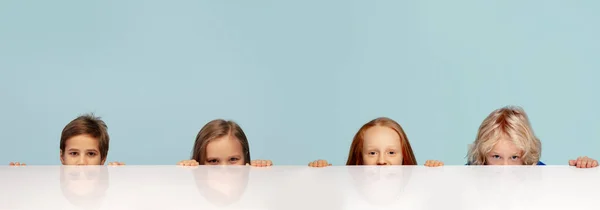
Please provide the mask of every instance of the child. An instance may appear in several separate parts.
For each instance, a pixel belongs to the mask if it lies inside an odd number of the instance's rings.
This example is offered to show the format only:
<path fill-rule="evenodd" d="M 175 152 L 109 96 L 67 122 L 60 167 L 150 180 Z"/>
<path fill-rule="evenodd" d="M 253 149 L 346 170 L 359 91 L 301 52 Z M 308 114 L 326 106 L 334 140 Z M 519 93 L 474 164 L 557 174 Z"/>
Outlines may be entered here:
<path fill-rule="evenodd" d="M 106 124 L 102 121 L 100 117 L 96 117 L 92 114 L 87 114 L 78 117 L 65 126 L 62 132 L 60 142 L 60 160 L 63 165 L 104 165 L 107 157 L 109 146 L 109 137 Z M 15 162 L 11 162 L 9 166 L 25 166 L 25 163 Z M 108 165 L 125 165 L 123 162 L 112 162 Z"/>
<path fill-rule="evenodd" d="M 468 161 L 467 165 L 546 165 L 539 160 L 541 155 L 541 142 L 535 135 L 525 112 L 521 107 L 508 106 L 493 111 L 480 125 L 476 140 L 471 146 L 468 153 Z M 569 165 L 579 168 L 590 168 L 599 166 L 596 160 L 584 156 L 569 161 Z"/>
<path fill-rule="evenodd" d="M 210 165 L 250 165 L 260 167 L 272 166 L 272 162 L 269 160 L 257 160 L 251 161 L 250 157 L 249 146 L 247 139 L 243 131 L 239 125 L 232 121 L 228 121 L 221 119 L 216 119 L 206 124 L 198 133 L 196 139 L 191 160 L 184 160 L 177 163 L 178 165 L 185 166 Z"/>
<path fill-rule="evenodd" d="M 373 120 L 362 126 L 356 134 L 351 145 L 346 165 L 418 165 L 408 139 L 401 126 L 396 122 L 389 118 L 381 117 Z M 307 165 L 311 167 L 321 167 L 332 166 L 325 160 L 316 160 Z"/>

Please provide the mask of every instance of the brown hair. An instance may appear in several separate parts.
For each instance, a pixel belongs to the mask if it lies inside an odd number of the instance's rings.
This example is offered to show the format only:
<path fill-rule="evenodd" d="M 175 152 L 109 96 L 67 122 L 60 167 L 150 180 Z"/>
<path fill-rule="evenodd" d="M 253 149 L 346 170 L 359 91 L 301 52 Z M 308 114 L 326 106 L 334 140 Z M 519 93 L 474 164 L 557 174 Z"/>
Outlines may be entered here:
<path fill-rule="evenodd" d="M 80 135 L 88 135 L 98 140 L 99 144 L 99 149 L 101 160 L 106 160 L 109 148 L 109 135 L 107 131 L 107 126 L 104 121 L 102 121 L 100 117 L 97 117 L 92 114 L 85 114 L 78 117 L 65 126 L 62 132 L 60 142 L 60 148 L 61 152 L 64 152 L 66 145 L 66 141 L 73 137 Z"/>
<path fill-rule="evenodd" d="M 221 119 L 216 119 L 208 123 L 201 129 L 197 135 L 191 158 L 197 161 L 201 165 L 205 164 L 206 154 L 206 147 L 210 141 L 219 138 L 226 136 L 232 136 L 236 138 L 240 143 L 243 149 L 244 157 L 245 164 L 249 164 L 251 160 L 250 158 L 249 145 L 245 134 L 241 128 L 238 124 L 232 121 L 228 121 Z"/>
<path fill-rule="evenodd" d="M 370 128 L 377 126 L 384 126 L 392 129 L 396 131 L 399 136 L 402 147 L 402 151 L 403 159 L 402 165 L 417 165 L 417 162 L 407 137 L 401 126 L 395 121 L 389 118 L 384 117 L 380 117 L 373 120 L 367 123 L 361 127 L 354 137 L 353 141 L 350 148 L 349 154 L 346 165 L 364 165 L 363 161 L 362 152 L 364 140 L 364 133 Z"/>

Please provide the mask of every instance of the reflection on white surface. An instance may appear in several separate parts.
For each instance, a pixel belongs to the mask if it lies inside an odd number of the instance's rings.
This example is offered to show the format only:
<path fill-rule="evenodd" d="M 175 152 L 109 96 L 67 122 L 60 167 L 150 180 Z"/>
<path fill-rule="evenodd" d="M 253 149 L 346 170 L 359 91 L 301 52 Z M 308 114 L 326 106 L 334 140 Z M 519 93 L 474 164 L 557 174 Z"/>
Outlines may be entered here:
<path fill-rule="evenodd" d="M 0 170 L 0 209 L 187 209 L 271 209 L 275 210 L 314 209 L 471 209 L 541 209 L 545 208 L 584 209 L 600 209 L 597 199 L 600 194 L 600 172 L 598 168 L 584 169 L 563 166 L 509 167 L 501 166 L 497 167 L 449 166 L 434 168 L 415 166 L 393 166 L 389 167 L 363 166 L 312 168 L 304 166 L 277 166 L 269 168 L 256 168 L 245 166 L 209 166 L 189 167 L 167 166 L 124 166 L 118 167 L 96 166 L 37 166 L 15 167 L 2 166 Z"/>
<path fill-rule="evenodd" d="M 219 207 L 226 207 L 239 201 L 244 193 L 248 184 L 250 167 L 242 166 L 232 166 L 226 167 L 216 166 L 218 167 L 210 166 L 198 167 L 192 170 L 195 183 L 201 195 L 205 197 L 211 203 Z"/>
<path fill-rule="evenodd" d="M 100 207 L 102 202 L 104 199 L 109 183 L 108 169 L 105 167 L 87 167 L 65 166 L 61 166 L 60 173 L 60 187 L 63 195 L 73 205 L 82 209 L 96 209 Z"/>
<path fill-rule="evenodd" d="M 356 189 L 360 196 L 358 196 L 370 204 L 376 206 L 387 206 L 402 199 L 406 186 L 410 179 L 412 169 L 404 167 L 382 167 L 372 166 L 368 167 L 348 167 L 348 172 L 353 177 L 352 181 L 356 187 Z"/>

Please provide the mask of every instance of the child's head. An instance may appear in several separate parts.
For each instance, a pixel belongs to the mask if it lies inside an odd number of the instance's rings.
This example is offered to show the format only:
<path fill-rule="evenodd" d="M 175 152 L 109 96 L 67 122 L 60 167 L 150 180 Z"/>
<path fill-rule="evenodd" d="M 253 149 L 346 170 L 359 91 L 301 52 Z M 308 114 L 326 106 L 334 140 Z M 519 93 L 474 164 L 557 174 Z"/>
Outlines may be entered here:
<path fill-rule="evenodd" d="M 346 165 L 416 165 L 417 163 L 409 142 L 401 126 L 396 122 L 389 118 L 382 117 L 373 120 L 362 126 L 354 137 L 350 150 L 348 159 Z"/>
<path fill-rule="evenodd" d="M 192 156 L 192 159 L 196 160 L 201 165 L 242 165 L 249 164 L 251 160 L 249 150 L 249 145 L 246 137 L 239 125 L 232 121 L 217 119 L 206 124 L 199 132 L 196 138 Z"/>
<path fill-rule="evenodd" d="M 109 147 L 109 137 L 106 124 L 99 118 L 91 114 L 87 114 L 78 117 L 65 126 L 61 134 L 60 147 L 60 160 L 63 165 L 103 165 L 106 159 Z"/>
<path fill-rule="evenodd" d="M 471 165 L 535 165 L 539 160 L 541 152 L 541 142 L 534 134 L 527 116 L 523 109 L 519 107 L 508 106 L 494 111 L 484 120 L 479 129 L 477 138 L 469 149 L 468 160 Z"/>

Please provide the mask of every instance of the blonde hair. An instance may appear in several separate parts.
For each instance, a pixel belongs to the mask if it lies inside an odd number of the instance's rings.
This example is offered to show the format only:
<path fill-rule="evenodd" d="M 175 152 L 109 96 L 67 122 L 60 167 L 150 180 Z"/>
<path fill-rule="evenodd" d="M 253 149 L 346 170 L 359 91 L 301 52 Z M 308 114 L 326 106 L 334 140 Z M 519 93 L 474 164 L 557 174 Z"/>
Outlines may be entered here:
<path fill-rule="evenodd" d="M 476 140 L 470 146 L 468 154 L 468 161 L 470 165 L 487 165 L 486 156 L 498 142 L 502 136 L 508 137 L 522 152 L 522 158 L 525 165 L 534 165 L 538 163 L 541 155 L 541 142 L 535 135 L 525 112 L 521 107 L 515 106 L 507 106 L 493 111 L 482 123 L 479 128 Z"/>

